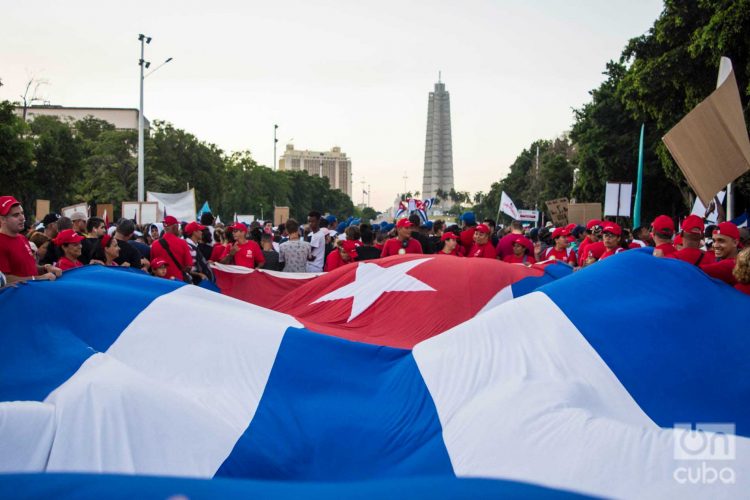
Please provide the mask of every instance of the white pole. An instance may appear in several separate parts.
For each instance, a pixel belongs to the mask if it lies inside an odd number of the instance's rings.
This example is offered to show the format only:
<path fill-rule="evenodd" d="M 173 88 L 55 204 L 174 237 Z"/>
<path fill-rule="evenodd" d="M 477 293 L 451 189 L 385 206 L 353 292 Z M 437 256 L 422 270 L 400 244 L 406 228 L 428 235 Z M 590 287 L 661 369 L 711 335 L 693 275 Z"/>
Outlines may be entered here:
<path fill-rule="evenodd" d="M 144 118 L 143 114 L 144 106 L 144 46 L 145 36 L 141 34 L 139 37 L 141 44 L 141 48 L 139 64 L 140 68 L 140 77 L 139 81 L 140 87 L 140 101 L 139 110 L 138 133 L 138 202 L 145 202 L 144 160 Z"/>
<path fill-rule="evenodd" d="M 718 73 L 716 88 L 719 88 L 726 79 L 732 70 L 732 63 L 730 59 L 726 57 L 721 57 L 720 62 L 719 75 Z M 734 217 L 734 206 L 733 183 L 728 183 L 726 190 L 726 220 L 731 221 Z"/>

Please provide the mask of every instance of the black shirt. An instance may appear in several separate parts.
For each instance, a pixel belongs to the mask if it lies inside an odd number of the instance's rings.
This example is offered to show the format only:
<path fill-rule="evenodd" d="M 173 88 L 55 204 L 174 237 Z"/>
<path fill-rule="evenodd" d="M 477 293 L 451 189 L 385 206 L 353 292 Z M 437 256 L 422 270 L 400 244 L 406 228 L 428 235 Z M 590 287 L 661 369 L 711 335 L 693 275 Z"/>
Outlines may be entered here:
<path fill-rule="evenodd" d="M 263 250 L 263 253 L 265 260 L 264 264 L 260 266 L 260 268 L 269 270 L 280 271 L 282 270 L 282 266 L 279 260 L 279 253 L 273 250 L 269 251 Z"/>
<path fill-rule="evenodd" d="M 358 256 L 357 255 L 356 261 L 362 261 L 375 259 L 379 259 L 382 251 L 373 246 L 361 246 L 356 248 Z"/>
<path fill-rule="evenodd" d="M 126 262 L 128 262 L 131 268 L 141 269 L 141 253 L 127 241 L 123 241 L 118 239 L 117 243 L 120 249 L 119 257 L 115 261 L 118 265 L 122 265 Z"/>

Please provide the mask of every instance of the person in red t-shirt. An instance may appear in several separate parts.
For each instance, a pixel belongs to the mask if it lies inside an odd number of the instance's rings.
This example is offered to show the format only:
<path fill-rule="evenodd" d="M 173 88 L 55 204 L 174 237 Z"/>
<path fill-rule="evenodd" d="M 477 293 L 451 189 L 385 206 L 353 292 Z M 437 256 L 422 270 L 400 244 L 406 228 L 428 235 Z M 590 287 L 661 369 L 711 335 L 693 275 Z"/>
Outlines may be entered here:
<path fill-rule="evenodd" d="M 703 264 L 699 267 L 708 275 L 721 280 L 731 285 L 735 285 L 737 281 L 733 273 L 735 262 L 738 252 L 739 231 L 736 225 L 730 222 L 721 222 L 713 232 L 713 246 L 716 262 L 708 264 Z"/>
<path fill-rule="evenodd" d="M 702 219 L 696 215 L 690 215 L 683 220 L 681 227 L 682 231 L 682 247 L 668 257 L 682 260 L 696 266 L 713 263 L 715 259 L 713 252 L 706 252 L 700 249 L 704 231 L 704 224 Z"/>
<path fill-rule="evenodd" d="M 496 257 L 503 261 L 506 256 L 513 255 L 513 243 L 518 235 L 524 235 L 524 230 L 521 222 L 513 220 L 510 225 L 510 232 L 501 238 L 496 246 Z"/>
<path fill-rule="evenodd" d="M 593 257 L 595 262 L 604 251 L 604 247 L 601 241 L 602 221 L 593 219 L 586 223 L 586 236 L 579 246 L 578 249 L 578 263 L 579 267 L 587 266 L 587 261 Z M 591 245 L 596 245 L 593 251 L 589 252 L 587 247 Z"/>
<path fill-rule="evenodd" d="M 502 261 L 509 263 L 520 263 L 528 266 L 537 262 L 529 249 L 529 247 L 533 248 L 531 241 L 522 235 L 516 235 L 516 236 L 512 244 L 513 254 L 504 257 Z"/>
<path fill-rule="evenodd" d="M 403 218 L 398 220 L 396 224 L 397 232 L 397 237 L 387 240 L 384 245 L 381 254 L 381 258 L 393 255 L 416 254 L 423 254 L 421 243 L 411 238 L 411 234 L 413 225 L 408 219 Z"/>
<path fill-rule="evenodd" d="M 460 215 L 460 220 L 463 224 L 463 228 L 460 234 L 458 241 L 459 244 L 458 251 L 461 255 L 468 255 L 474 243 L 474 234 L 477 226 L 475 213 L 468 211 Z"/>
<path fill-rule="evenodd" d="M 443 255 L 460 256 L 457 249 L 458 243 L 458 236 L 451 231 L 445 231 L 441 237 L 441 241 L 443 244 L 443 248 L 437 253 Z"/>
<path fill-rule="evenodd" d="M 496 251 L 490 240 L 491 228 L 487 225 L 482 223 L 476 226 L 473 237 L 474 243 L 466 257 L 475 257 L 496 259 Z"/>
<path fill-rule="evenodd" d="M 66 229 L 58 233 L 53 242 L 62 250 L 63 254 L 55 265 L 63 271 L 84 266 L 79 260 L 82 250 L 82 241 L 84 237 L 78 234 L 72 229 Z"/>
<path fill-rule="evenodd" d="M 570 230 L 566 227 L 561 227 L 554 230 L 552 234 L 552 238 L 554 242 L 554 247 L 550 247 L 544 252 L 544 260 L 555 260 L 564 262 L 574 267 L 577 265 L 577 259 L 575 251 L 569 248 L 570 242 L 569 238 L 570 234 Z"/>
<path fill-rule="evenodd" d="M 232 232 L 235 242 L 222 260 L 222 263 L 231 263 L 253 269 L 259 267 L 266 261 L 261 248 L 255 241 L 247 239 L 247 226 L 239 222 L 237 222 L 228 228 Z"/>
<path fill-rule="evenodd" d="M 31 248 L 28 241 L 21 233 L 24 229 L 25 217 L 23 209 L 19 201 L 11 196 L 0 196 L 0 270 L 6 277 L 8 284 L 20 281 L 33 280 L 54 280 L 63 273 L 60 269 L 50 264 L 42 266 L 37 265 Z"/>
<path fill-rule="evenodd" d="M 162 257 L 167 263 L 167 277 L 181 281 L 185 281 L 185 273 L 189 271 L 193 264 L 193 262 L 187 242 L 183 239 L 179 237 L 180 231 L 180 225 L 176 218 L 172 216 L 166 216 L 163 221 L 164 229 L 162 237 L 151 244 L 151 258 Z"/>
<path fill-rule="evenodd" d="M 622 234 L 622 230 L 620 226 L 613 222 L 603 222 L 602 232 L 604 251 L 599 258 L 599 260 L 603 260 L 612 256 L 625 250 L 622 246 L 621 242 Z"/>
<path fill-rule="evenodd" d="M 669 257 L 677 251 L 673 244 L 673 238 L 675 231 L 674 221 L 669 217 L 665 215 L 658 215 L 652 223 L 652 235 L 655 245 L 653 255 L 657 257 Z"/>
<path fill-rule="evenodd" d="M 345 240 L 340 242 L 328 256 L 325 264 L 324 271 L 328 272 L 354 262 L 358 255 L 356 242 L 351 240 Z"/>

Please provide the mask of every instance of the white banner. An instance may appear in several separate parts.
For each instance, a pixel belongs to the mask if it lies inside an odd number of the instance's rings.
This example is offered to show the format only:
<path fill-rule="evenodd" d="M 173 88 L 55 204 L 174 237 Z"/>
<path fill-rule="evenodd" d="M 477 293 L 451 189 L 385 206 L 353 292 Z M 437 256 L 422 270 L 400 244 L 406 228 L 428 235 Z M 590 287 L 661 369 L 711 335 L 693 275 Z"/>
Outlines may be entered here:
<path fill-rule="evenodd" d="M 613 183 L 607 182 L 606 185 L 604 211 L 604 216 L 615 216 L 630 217 L 631 207 L 632 183 Z"/>
<path fill-rule="evenodd" d="M 500 211 L 504 213 L 509 216 L 515 220 L 519 220 L 519 213 L 513 202 L 505 192 L 503 191 L 501 195 Z"/>
<path fill-rule="evenodd" d="M 194 221 L 196 212 L 195 193 L 193 188 L 189 190 L 181 193 L 165 193 L 147 192 L 147 201 L 158 203 L 160 220 L 164 218 L 165 207 L 166 209 L 166 214 L 174 217 L 181 221 Z"/>
<path fill-rule="evenodd" d="M 719 204 L 722 204 L 726 196 L 726 191 L 720 191 L 715 197 L 709 205 L 710 210 L 704 206 L 699 197 L 697 196 L 690 215 L 695 215 L 706 219 L 706 223 L 711 224 L 715 224 L 718 217 L 718 211 L 716 208 L 716 197 L 719 201 Z"/>
<path fill-rule="evenodd" d="M 520 209 L 518 212 L 519 216 L 518 220 L 525 222 L 532 222 L 536 223 L 539 219 L 539 211 L 535 210 L 529 210 Z"/>

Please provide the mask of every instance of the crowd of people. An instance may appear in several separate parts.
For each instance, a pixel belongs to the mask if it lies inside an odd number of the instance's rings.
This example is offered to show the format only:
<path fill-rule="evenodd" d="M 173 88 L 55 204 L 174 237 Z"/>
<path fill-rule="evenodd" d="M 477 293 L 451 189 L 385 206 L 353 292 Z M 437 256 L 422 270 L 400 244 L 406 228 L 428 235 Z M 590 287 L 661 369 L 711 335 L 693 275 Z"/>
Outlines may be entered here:
<path fill-rule="evenodd" d="M 416 213 L 391 223 L 368 224 L 352 218 L 343 221 L 314 211 L 309 213 L 304 225 L 292 218 L 275 227 L 271 222 L 217 224 L 210 213 L 203 213 L 199 221 L 183 222 L 167 215 L 161 223 L 138 226 L 133 220 L 123 219 L 109 226 L 105 220 L 77 212 L 66 218 L 52 212 L 34 224 L 27 221 L 20 202 L 12 196 L 0 196 L 0 286 L 31 280 L 54 280 L 67 270 L 87 265 L 124 266 L 142 270 L 157 277 L 199 284 L 204 280 L 215 281 L 212 263 L 295 273 L 315 273 L 331 271 L 354 262 L 406 254 L 434 254 L 460 258 L 492 258 L 513 264 L 528 265 L 561 262 L 580 270 L 629 249 L 651 246 L 655 257 L 682 260 L 750 295 L 750 236 L 748 230 L 727 222 L 706 226 L 703 219 L 694 215 L 686 216 L 677 227 L 671 217 L 661 214 L 649 225 L 630 230 L 608 220 L 590 220 L 585 226 L 572 224 L 561 227 L 526 228 L 516 220 L 506 227 L 498 227 L 491 218 L 478 222 L 472 212 L 464 213 L 454 225 L 441 220 L 424 222 Z"/>

